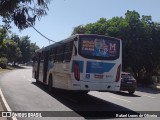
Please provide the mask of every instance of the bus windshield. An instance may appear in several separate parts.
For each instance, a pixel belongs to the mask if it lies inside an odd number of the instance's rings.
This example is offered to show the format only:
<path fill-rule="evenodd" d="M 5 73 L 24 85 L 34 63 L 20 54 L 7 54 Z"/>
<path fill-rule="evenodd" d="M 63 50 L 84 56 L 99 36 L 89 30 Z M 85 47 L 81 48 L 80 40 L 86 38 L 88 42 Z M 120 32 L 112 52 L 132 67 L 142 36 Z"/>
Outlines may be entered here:
<path fill-rule="evenodd" d="M 114 38 L 109 37 L 93 36 L 81 36 L 79 40 L 79 54 L 83 57 L 91 59 L 108 60 L 114 60 L 119 58 L 120 50 L 120 41 Z"/>

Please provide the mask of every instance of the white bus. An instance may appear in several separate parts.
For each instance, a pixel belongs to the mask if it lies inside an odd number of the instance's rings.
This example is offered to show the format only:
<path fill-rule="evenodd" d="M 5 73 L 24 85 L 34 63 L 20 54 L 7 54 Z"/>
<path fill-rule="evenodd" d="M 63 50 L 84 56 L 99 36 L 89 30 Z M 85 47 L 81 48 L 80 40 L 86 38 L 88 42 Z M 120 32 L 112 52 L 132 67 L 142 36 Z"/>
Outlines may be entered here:
<path fill-rule="evenodd" d="M 43 48 L 36 51 L 35 56 L 33 60 L 33 78 L 35 78 L 37 82 L 41 82 L 47 85 L 50 91 L 53 88 L 58 88 L 66 90 L 81 91 L 85 93 L 89 91 L 119 91 L 120 89 L 121 68 L 122 64 L 122 45 L 121 40 L 116 38 L 105 36 L 99 35 L 81 34 L 77 34 L 66 39 Z"/>

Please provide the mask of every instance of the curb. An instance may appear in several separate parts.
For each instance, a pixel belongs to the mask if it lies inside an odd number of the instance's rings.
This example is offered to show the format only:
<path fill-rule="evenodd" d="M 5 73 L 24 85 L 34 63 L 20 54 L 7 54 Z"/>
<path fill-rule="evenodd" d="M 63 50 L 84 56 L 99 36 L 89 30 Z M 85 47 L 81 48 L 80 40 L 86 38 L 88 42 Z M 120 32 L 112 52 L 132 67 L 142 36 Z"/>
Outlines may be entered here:
<path fill-rule="evenodd" d="M 0 96 L 0 110 L 2 115 L 3 110 L 4 112 L 4 107 L 2 106 L 3 102 L 1 102 L 2 100 Z M 0 119 L 1 120 L 7 120 L 7 118 L 6 117 L 2 117 L 1 115 Z"/>
<path fill-rule="evenodd" d="M 0 89 L 0 101 L 1 105 L 0 106 L 2 110 L 2 111 L 7 112 L 11 112 L 12 111 L 7 102 L 6 101 L 6 100 L 2 92 L 1 87 Z M 2 119 L 7 120 L 17 120 L 17 118 L 15 117 L 2 117 Z"/>

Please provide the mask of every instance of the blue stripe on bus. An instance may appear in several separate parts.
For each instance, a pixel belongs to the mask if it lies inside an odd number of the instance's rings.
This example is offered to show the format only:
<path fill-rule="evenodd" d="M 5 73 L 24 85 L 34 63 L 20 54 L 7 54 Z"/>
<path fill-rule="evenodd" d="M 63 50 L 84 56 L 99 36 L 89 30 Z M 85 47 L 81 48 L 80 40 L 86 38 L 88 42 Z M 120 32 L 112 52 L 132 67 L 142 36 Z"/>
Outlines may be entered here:
<path fill-rule="evenodd" d="M 78 64 L 80 72 L 80 73 L 84 73 L 83 72 L 84 61 L 80 61 L 74 60 L 72 63 L 72 72 L 74 72 L 74 65 L 75 63 Z"/>
<path fill-rule="evenodd" d="M 108 72 L 114 67 L 115 63 L 111 63 L 97 62 L 93 62 L 87 61 L 87 64 L 86 73 L 97 73 L 101 74 L 105 72 Z"/>

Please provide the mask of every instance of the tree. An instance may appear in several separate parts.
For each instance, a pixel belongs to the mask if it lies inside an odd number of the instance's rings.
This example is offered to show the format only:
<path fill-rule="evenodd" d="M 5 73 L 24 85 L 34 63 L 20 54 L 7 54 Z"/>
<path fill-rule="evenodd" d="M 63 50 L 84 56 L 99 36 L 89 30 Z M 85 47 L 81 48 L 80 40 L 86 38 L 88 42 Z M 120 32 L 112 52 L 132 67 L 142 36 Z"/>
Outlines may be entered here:
<path fill-rule="evenodd" d="M 2 44 L 3 40 L 7 35 L 7 33 L 4 29 L 0 27 L 0 46 Z"/>
<path fill-rule="evenodd" d="M 31 43 L 30 46 L 30 55 L 32 59 L 34 57 L 35 53 L 36 50 L 40 48 L 35 44 L 37 43 Z"/>
<path fill-rule="evenodd" d="M 84 34 L 85 32 L 86 31 L 84 26 L 82 25 L 78 25 L 80 26 L 74 27 L 73 33 L 72 31 L 72 35 L 77 34 Z"/>
<path fill-rule="evenodd" d="M 21 52 L 21 56 L 18 60 L 19 63 L 25 63 L 30 61 L 34 55 L 35 51 L 36 50 L 40 48 L 35 44 L 37 43 L 31 43 L 30 38 L 29 36 L 25 36 L 19 37 L 18 35 L 14 34 L 12 34 L 10 38 L 12 41 L 16 43 L 18 48 L 19 48 Z"/>
<path fill-rule="evenodd" d="M 35 44 L 37 43 L 31 43 L 30 38 L 31 37 L 27 36 L 19 37 L 19 36 L 15 34 L 9 35 L 7 33 L 4 29 L 0 29 L 0 39 L 1 37 L 0 46 L 0 58 L 3 62 L 5 59 L 5 61 L 17 63 L 15 62 L 24 63 L 25 63 L 30 61 L 34 54 L 35 50 L 39 49 L 39 47 Z"/>
<path fill-rule="evenodd" d="M 20 51 L 22 52 L 22 56 L 19 62 L 23 63 L 27 63 L 27 62 L 31 61 L 32 57 L 34 56 L 35 50 L 39 49 L 39 47 L 35 44 L 37 43 L 31 43 L 30 38 L 29 36 L 24 36 L 20 38 L 19 45 Z"/>
<path fill-rule="evenodd" d="M 4 57 L 4 53 L 3 48 L 4 46 L 3 41 L 7 36 L 7 32 L 2 28 L 0 28 L 0 57 Z"/>
<path fill-rule="evenodd" d="M 47 4 L 48 4 L 50 0 L 1 0 L 0 3 L 0 16 L 2 16 L 2 21 L 6 24 L 3 26 L 5 29 L 9 29 L 11 27 L 10 25 L 12 21 L 13 21 L 16 26 L 21 30 L 31 26 L 32 25 L 34 25 L 36 20 L 36 16 L 39 19 L 43 16 L 47 14 L 46 10 L 48 10 Z"/>
<path fill-rule="evenodd" d="M 14 34 L 12 34 L 10 39 L 17 43 L 19 47 L 20 41 L 20 37 L 18 35 Z"/>
<path fill-rule="evenodd" d="M 19 47 L 22 53 L 22 59 L 21 57 L 20 62 L 25 63 L 29 61 L 30 61 L 31 57 L 30 50 L 30 39 L 29 41 L 30 37 L 28 36 L 24 36 L 20 38 L 21 40 L 20 39 L 20 43 Z"/>
<path fill-rule="evenodd" d="M 20 49 L 17 44 L 17 43 L 12 40 L 4 40 L 3 42 L 5 43 L 3 43 L 5 47 L 3 48 L 4 50 L 5 56 L 8 60 L 8 62 L 14 62 L 15 65 L 15 61 L 16 63 L 21 56 L 21 52 Z"/>

